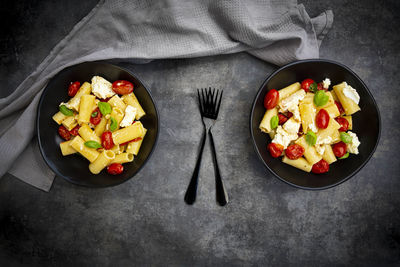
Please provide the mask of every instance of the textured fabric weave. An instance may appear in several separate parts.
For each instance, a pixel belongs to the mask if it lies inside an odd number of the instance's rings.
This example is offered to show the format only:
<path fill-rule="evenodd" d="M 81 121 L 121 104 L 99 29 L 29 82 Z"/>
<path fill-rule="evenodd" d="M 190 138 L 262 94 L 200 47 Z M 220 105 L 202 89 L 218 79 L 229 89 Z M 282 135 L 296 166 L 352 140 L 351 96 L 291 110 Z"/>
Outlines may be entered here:
<path fill-rule="evenodd" d="M 282 65 L 298 59 L 319 58 L 319 45 L 333 23 L 333 13 L 329 10 L 314 18 L 310 18 L 302 5 L 293 0 L 245 1 L 189 1 L 172 0 L 136 1 L 110 0 L 101 2 L 83 19 L 71 31 L 51 52 L 35 71 L 20 84 L 12 94 L 5 98 L 0 99 L 0 163 L 0 178 L 8 171 L 20 179 L 45 191 L 50 189 L 54 176 L 44 163 L 33 138 L 35 115 L 40 94 L 50 78 L 64 68 L 82 62 L 109 59 L 128 59 L 143 63 L 156 59 L 175 58 L 188 58 L 241 52 L 245 51 L 265 61 L 278 65 Z"/>

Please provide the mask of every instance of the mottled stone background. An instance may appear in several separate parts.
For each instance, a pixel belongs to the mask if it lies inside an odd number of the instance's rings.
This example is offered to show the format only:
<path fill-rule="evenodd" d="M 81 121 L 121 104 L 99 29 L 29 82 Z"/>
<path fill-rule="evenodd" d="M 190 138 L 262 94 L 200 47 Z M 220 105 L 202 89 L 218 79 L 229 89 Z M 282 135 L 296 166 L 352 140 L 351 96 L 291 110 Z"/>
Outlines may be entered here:
<path fill-rule="evenodd" d="M 127 266 L 137 265 L 174 266 L 267 266 L 400 265 L 400 213 L 399 141 L 400 129 L 399 114 L 400 2 L 395 0 L 389 1 L 314 1 L 308 0 L 303 2 L 312 17 L 329 7 L 336 15 L 333 27 L 321 46 L 321 57 L 339 61 L 353 69 L 368 85 L 378 103 L 382 116 L 382 137 L 377 150 L 370 162 L 352 179 L 332 189 L 314 192 L 295 189 L 274 178 L 263 166 L 253 151 L 248 126 L 250 108 L 254 96 L 261 83 L 276 67 L 244 54 L 239 54 L 184 60 L 163 60 L 144 65 L 123 65 L 133 71 L 149 85 L 160 111 L 161 129 L 158 147 L 146 166 L 135 178 L 120 186 L 104 189 L 92 189 L 75 186 L 58 177 L 49 193 L 42 192 L 6 174 L 0 182 L 0 260 L 1 266 Z M 2 0 L 0 7 L 0 97 L 6 96 L 42 61 L 52 48 L 96 4 L 96 0 L 84 1 L 73 0 L 65 1 L 24 1 Z M 198 200 L 194 206 L 187 206 L 182 200 L 195 163 L 202 127 L 194 93 L 196 87 L 214 86 L 224 89 L 225 94 L 219 121 L 215 127 L 215 137 L 222 172 L 231 201 L 227 207 L 219 207 L 215 202 L 214 179 L 209 144 L 205 148 L 199 188 Z"/>

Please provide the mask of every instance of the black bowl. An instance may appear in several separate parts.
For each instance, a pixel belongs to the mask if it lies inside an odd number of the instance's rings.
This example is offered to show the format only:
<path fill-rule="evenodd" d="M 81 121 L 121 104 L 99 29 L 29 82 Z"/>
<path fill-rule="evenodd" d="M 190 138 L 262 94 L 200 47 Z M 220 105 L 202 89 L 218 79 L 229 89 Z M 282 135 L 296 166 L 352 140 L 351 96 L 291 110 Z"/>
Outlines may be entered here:
<path fill-rule="evenodd" d="M 354 175 L 368 162 L 376 148 L 380 137 L 380 114 L 376 103 L 372 95 L 362 80 L 352 71 L 347 67 L 339 63 L 333 61 L 321 59 L 311 59 L 294 62 L 282 67 L 269 76 L 262 85 L 256 96 L 252 107 L 250 119 L 250 130 L 255 150 L 261 160 L 268 169 L 277 177 L 281 180 L 293 186 L 304 189 L 326 189 L 339 184 L 347 180 Z M 327 77 L 332 81 L 331 86 L 345 81 L 357 90 L 360 96 L 360 101 L 359 105 L 361 110 L 353 115 L 353 130 L 357 135 L 361 143 L 358 155 L 350 154 L 349 158 L 345 160 L 339 160 L 331 165 L 328 173 L 322 174 L 307 173 L 281 162 L 281 158 L 278 159 L 272 158 L 267 150 L 267 146 L 271 140 L 268 135 L 260 131 L 259 125 L 265 112 L 263 101 L 265 94 L 271 89 L 280 89 L 295 82 L 310 78 L 317 81 L 321 81 Z"/>
<path fill-rule="evenodd" d="M 134 75 L 128 71 L 120 67 L 104 62 L 87 62 L 69 67 L 63 70 L 51 79 L 42 94 L 37 111 L 37 121 L 36 121 L 38 141 L 41 153 L 45 161 L 54 172 L 68 181 L 78 185 L 93 187 L 104 187 L 117 185 L 130 179 L 142 168 L 149 158 L 155 146 L 158 137 L 159 127 L 159 122 L 157 110 L 153 99 L 150 93 L 139 79 Z M 71 81 L 90 82 L 92 77 L 98 75 L 110 81 L 121 80 L 127 80 L 132 82 L 135 86 L 134 92 L 146 113 L 146 115 L 140 120 L 148 130 L 142 144 L 139 154 L 135 157 L 133 162 L 124 164 L 124 172 L 119 175 L 113 176 L 104 171 L 96 175 L 92 174 L 88 168 L 89 162 L 82 157 L 76 154 L 63 157 L 60 151 L 59 143 L 63 141 L 58 134 L 58 125 L 52 120 L 52 116 L 58 111 L 58 106 L 60 102 L 68 100 L 67 90 L 68 86 Z"/>

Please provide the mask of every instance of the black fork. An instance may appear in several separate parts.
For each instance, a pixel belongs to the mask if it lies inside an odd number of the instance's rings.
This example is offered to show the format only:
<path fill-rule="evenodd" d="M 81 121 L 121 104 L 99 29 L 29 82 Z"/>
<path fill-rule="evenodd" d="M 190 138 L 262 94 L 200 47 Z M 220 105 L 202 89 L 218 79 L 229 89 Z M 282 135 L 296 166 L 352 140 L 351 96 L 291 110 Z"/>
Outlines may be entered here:
<path fill-rule="evenodd" d="M 189 185 L 186 192 L 185 197 L 185 202 L 190 205 L 194 203 L 196 199 L 199 171 L 200 168 L 202 155 L 208 131 L 210 138 L 211 148 L 213 156 L 213 160 L 215 169 L 216 189 L 216 198 L 218 203 L 222 206 L 226 205 L 228 202 L 228 197 L 223 184 L 219 169 L 214 140 L 211 129 L 215 122 L 218 116 L 219 110 L 221 104 L 223 91 L 207 88 L 209 89 L 204 89 L 198 90 L 198 96 L 199 106 L 202 118 L 202 122 L 204 127 L 204 130 L 202 138 L 200 151 L 197 160 L 195 168 Z"/>

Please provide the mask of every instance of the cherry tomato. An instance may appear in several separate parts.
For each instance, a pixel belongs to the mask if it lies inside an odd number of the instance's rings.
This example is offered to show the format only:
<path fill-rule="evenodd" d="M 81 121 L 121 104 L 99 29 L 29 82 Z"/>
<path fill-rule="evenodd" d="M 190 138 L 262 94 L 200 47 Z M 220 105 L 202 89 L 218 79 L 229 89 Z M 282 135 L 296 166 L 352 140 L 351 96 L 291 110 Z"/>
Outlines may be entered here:
<path fill-rule="evenodd" d="M 100 102 L 108 102 L 111 98 L 112 97 L 108 97 L 110 98 L 100 99 Z"/>
<path fill-rule="evenodd" d="M 317 84 L 317 90 L 322 90 L 326 91 L 328 90 L 323 87 L 323 83 L 321 82 Z"/>
<path fill-rule="evenodd" d="M 318 174 L 325 173 L 329 171 L 329 166 L 328 162 L 327 162 L 323 159 L 320 160 L 320 161 L 314 164 L 312 168 L 312 172 Z"/>
<path fill-rule="evenodd" d="M 75 127 L 70 131 L 69 132 L 70 134 L 74 136 L 78 136 L 79 135 L 79 131 L 78 133 L 80 126 L 78 125 Z"/>
<path fill-rule="evenodd" d="M 290 159 L 294 160 L 299 158 L 304 154 L 305 150 L 302 146 L 297 144 L 293 144 L 293 145 L 288 146 L 286 150 L 285 151 L 286 156 Z"/>
<path fill-rule="evenodd" d="M 112 84 L 112 88 L 115 93 L 122 95 L 128 94 L 133 92 L 134 86 L 131 82 L 124 80 L 117 80 Z"/>
<path fill-rule="evenodd" d="M 301 84 L 301 88 L 307 92 L 311 91 L 309 89 L 310 85 L 314 83 L 314 80 L 308 78 L 308 79 L 303 80 Z"/>
<path fill-rule="evenodd" d="M 327 128 L 329 123 L 330 117 L 328 113 L 325 109 L 320 109 L 316 116 L 316 123 L 317 127 L 321 129 L 325 129 Z"/>
<path fill-rule="evenodd" d="M 349 127 L 349 123 L 345 118 L 341 117 L 338 117 L 334 119 L 342 126 L 339 128 L 339 132 L 340 131 L 346 132 L 347 131 Z"/>
<path fill-rule="evenodd" d="M 294 114 L 288 111 L 286 116 L 288 117 L 286 118 L 291 118 L 293 115 Z"/>
<path fill-rule="evenodd" d="M 298 134 L 299 137 L 304 134 L 303 131 L 302 124 L 300 124 L 300 126 Z"/>
<path fill-rule="evenodd" d="M 114 145 L 113 138 L 112 140 L 112 135 L 111 131 L 105 131 L 101 136 L 101 140 L 103 148 L 107 149 L 107 150 L 112 148 Z"/>
<path fill-rule="evenodd" d="M 71 139 L 71 135 L 69 131 L 62 125 L 58 128 L 58 132 L 61 137 L 65 140 L 67 140 L 67 141 Z"/>
<path fill-rule="evenodd" d="M 272 157 L 276 158 L 282 155 L 282 153 L 284 149 L 284 147 L 282 145 L 274 143 L 269 143 L 271 144 L 268 144 L 267 148 L 269 151 Z"/>
<path fill-rule="evenodd" d="M 68 88 L 68 94 L 70 97 L 74 97 L 76 94 L 80 87 L 80 82 L 78 81 L 74 82 L 71 82 L 71 83 Z"/>
<path fill-rule="evenodd" d="M 336 101 L 335 102 L 335 103 L 341 115 L 342 114 L 345 112 L 340 102 Z"/>
<path fill-rule="evenodd" d="M 285 123 L 288 119 L 284 114 L 280 113 L 278 115 L 279 121 L 279 125 L 281 125 Z"/>
<path fill-rule="evenodd" d="M 112 175 L 117 175 L 122 173 L 123 172 L 123 168 L 122 164 L 118 163 L 114 163 L 110 165 L 107 168 L 107 172 Z"/>
<path fill-rule="evenodd" d="M 278 104 L 279 98 L 279 93 L 277 90 L 273 89 L 272 89 L 268 91 L 269 92 L 265 95 L 264 102 L 264 107 L 267 109 L 272 109 Z"/>
<path fill-rule="evenodd" d="M 344 142 L 340 142 L 335 144 L 334 144 L 332 148 L 333 150 L 333 154 L 334 152 L 335 156 L 339 158 L 344 156 L 346 154 L 347 150 L 347 146 Z"/>
<path fill-rule="evenodd" d="M 142 138 L 141 137 L 137 137 L 137 138 L 131 140 L 121 144 L 119 145 L 123 146 L 133 142 L 136 142 L 142 140 Z"/>
<path fill-rule="evenodd" d="M 90 122 L 94 125 L 98 125 L 100 123 L 102 116 L 101 112 L 100 112 L 99 108 L 96 108 L 92 113 L 90 118 Z"/>

